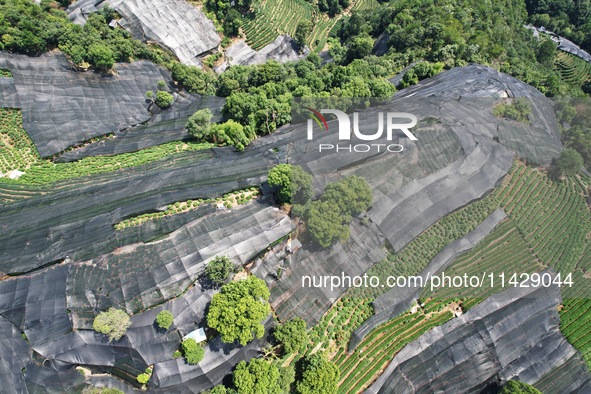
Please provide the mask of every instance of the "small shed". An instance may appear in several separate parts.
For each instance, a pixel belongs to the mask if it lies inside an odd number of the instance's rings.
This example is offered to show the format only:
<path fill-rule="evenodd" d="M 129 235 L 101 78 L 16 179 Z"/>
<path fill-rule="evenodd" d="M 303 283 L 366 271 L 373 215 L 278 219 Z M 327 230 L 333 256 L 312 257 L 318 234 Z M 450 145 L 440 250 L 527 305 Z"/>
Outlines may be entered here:
<path fill-rule="evenodd" d="M 189 339 L 193 339 L 198 343 L 206 341 L 206 336 L 204 328 L 198 328 L 198 329 L 191 332 L 182 338 L 184 340 L 182 341 Z"/>

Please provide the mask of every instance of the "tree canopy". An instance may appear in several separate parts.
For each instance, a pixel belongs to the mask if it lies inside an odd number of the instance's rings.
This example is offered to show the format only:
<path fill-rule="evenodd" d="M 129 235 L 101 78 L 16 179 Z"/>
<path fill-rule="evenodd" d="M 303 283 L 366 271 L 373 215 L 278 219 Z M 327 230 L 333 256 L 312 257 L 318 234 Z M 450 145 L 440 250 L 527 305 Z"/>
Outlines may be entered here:
<path fill-rule="evenodd" d="M 510 380 L 502 389 L 498 394 L 542 394 L 540 391 L 528 384 L 520 381 L 514 380 Z"/>
<path fill-rule="evenodd" d="M 226 256 L 216 256 L 209 262 L 207 264 L 205 268 L 205 273 L 206 277 L 215 283 L 221 285 L 226 282 L 230 275 L 235 269 L 234 263 Z"/>
<path fill-rule="evenodd" d="M 208 325 L 219 332 L 223 342 L 231 343 L 237 340 L 241 345 L 245 345 L 253 339 L 262 337 L 264 333 L 264 327 L 261 323 L 266 318 L 270 311 L 268 301 L 270 293 L 264 281 L 254 276 L 250 276 L 246 279 L 225 284 L 218 293 L 213 296 L 207 316 Z"/>
<path fill-rule="evenodd" d="M 262 359 L 255 358 L 248 362 L 242 361 L 238 364 L 233 374 L 233 382 L 239 394 L 275 394 L 281 392 L 279 384 L 279 379 L 280 375 L 278 367 L 273 364 L 269 363 Z"/>
<path fill-rule="evenodd" d="M 194 339 L 190 338 L 183 341 L 181 347 L 186 360 L 188 364 L 194 365 L 199 363 L 203 358 L 205 353 L 203 347 L 199 344 L 194 340 Z"/>
<path fill-rule="evenodd" d="M 575 175 L 583 165 L 583 158 L 576 150 L 572 149 L 564 149 L 559 156 L 555 161 L 554 165 L 559 174 L 565 176 L 570 177 Z"/>
<path fill-rule="evenodd" d="M 296 382 L 296 392 L 299 394 L 316 394 L 320 393 L 327 394 L 336 394 L 338 387 L 338 383 L 340 376 L 340 372 L 337 366 L 333 363 L 329 361 L 321 354 L 316 353 L 310 356 L 306 356 L 301 363 L 301 379 Z"/>
<path fill-rule="evenodd" d="M 145 373 L 142 373 L 138 375 L 136 379 L 140 384 L 144 384 L 148 383 L 149 380 L 151 376 L 149 374 Z"/>
<path fill-rule="evenodd" d="M 308 230 L 312 239 L 318 244 L 323 247 L 328 247 L 336 240 L 344 241 L 348 239 L 349 235 L 349 223 L 353 216 L 365 211 L 370 206 L 372 199 L 372 195 L 371 190 L 363 178 L 356 176 L 351 176 L 329 184 L 318 200 L 311 202 L 305 210 L 305 217 Z"/>
<path fill-rule="evenodd" d="M 243 151 L 245 148 L 255 136 L 251 131 L 251 128 L 242 126 L 241 124 L 233 120 L 229 120 L 220 124 L 213 124 L 210 128 L 210 134 L 213 142 L 219 144 L 232 145 L 239 151 Z"/>
<path fill-rule="evenodd" d="M 274 334 L 275 339 L 283 345 L 284 354 L 290 354 L 298 351 L 309 342 L 309 336 L 306 329 L 306 322 L 302 319 L 298 317 L 277 326 L 275 329 Z"/>
<path fill-rule="evenodd" d="M 313 196 L 312 181 L 311 175 L 305 172 L 301 167 L 288 164 L 279 164 L 268 171 L 268 185 L 278 188 L 277 195 L 277 200 L 281 203 L 306 203 Z"/>
<path fill-rule="evenodd" d="M 156 319 L 156 323 L 157 323 L 159 327 L 166 330 L 172 325 L 174 317 L 172 313 L 171 312 L 167 310 L 162 310 L 164 311 L 159 312 Z"/>
<path fill-rule="evenodd" d="M 308 35 L 312 32 L 312 22 L 307 20 L 303 20 L 298 23 L 294 36 L 294 38 L 297 43 L 301 48 L 305 47 Z"/>
<path fill-rule="evenodd" d="M 88 59 L 90 63 L 95 65 L 98 68 L 102 70 L 108 70 L 112 68 L 115 62 L 113 51 L 109 47 L 105 45 L 99 44 L 94 44 L 88 48 Z"/>
<path fill-rule="evenodd" d="M 156 94 L 155 101 L 154 101 L 157 106 L 164 109 L 170 107 L 172 104 L 174 100 L 174 96 L 168 92 L 160 90 L 156 92 Z"/>
<path fill-rule="evenodd" d="M 93 329 L 100 333 L 108 335 L 110 341 L 117 340 L 124 336 L 131 323 L 129 315 L 125 311 L 111 307 L 106 311 L 100 312 L 95 318 L 93 324 Z"/>

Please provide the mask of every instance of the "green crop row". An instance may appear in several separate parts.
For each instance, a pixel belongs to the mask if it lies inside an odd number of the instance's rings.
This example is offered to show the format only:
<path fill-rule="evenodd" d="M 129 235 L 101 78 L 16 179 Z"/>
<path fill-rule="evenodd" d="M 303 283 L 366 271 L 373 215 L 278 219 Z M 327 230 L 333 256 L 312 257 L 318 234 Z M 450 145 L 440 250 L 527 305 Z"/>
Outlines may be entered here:
<path fill-rule="evenodd" d="M 225 208 L 230 209 L 236 205 L 243 205 L 256 198 L 259 194 L 259 189 L 256 187 L 250 187 L 252 188 L 240 190 L 226 194 L 219 198 L 201 199 L 178 202 L 171 204 L 163 211 L 144 214 L 123 220 L 114 226 L 116 230 L 121 230 L 128 227 L 136 226 L 148 221 L 193 210 L 204 204 L 222 204 Z"/>

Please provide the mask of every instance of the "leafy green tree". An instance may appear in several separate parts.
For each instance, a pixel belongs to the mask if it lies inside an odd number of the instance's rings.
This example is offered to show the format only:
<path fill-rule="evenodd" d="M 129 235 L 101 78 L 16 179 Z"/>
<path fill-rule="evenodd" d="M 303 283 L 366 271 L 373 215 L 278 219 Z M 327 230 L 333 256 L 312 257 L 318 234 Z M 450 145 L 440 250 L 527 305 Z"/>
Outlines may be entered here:
<path fill-rule="evenodd" d="M 290 366 L 285 368 L 279 368 L 280 375 L 279 380 L 279 385 L 283 393 L 291 393 L 293 392 L 291 388 L 292 385 L 295 380 L 295 371 L 293 367 Z"/>
<path fill-rule="evenodd" d="M 73 45 L 69 47 L 69 49 L 66 54 L 67 54 L 69 58 L 73 63 L 78 65 L 84 62 L 86 57 L 87 57 L 87 52 L 85 48 L 81 45 Z"/>
<path fill-rule="evenodd" d="M 346 55 L 347 62 L 351 62 L 355 59 L 359 59 L 365 57 L 370 54 L 372 50 L 374 45 L 374 39 L 367 34 L 363 34 L 353 38 L 348 46 L 347 50 Z"/>
<path fill-rule="evenodd" d="M 327 185 L 320 199 L 326 201 L 333 202 L 337 204 L 342 215 L 349 217 L 360 213 L 368 209 L 372 200 L 372 195 L 371 190 L 365 179 L 358 176 L 350 176 L 338 181 Z"/>
<path fill-rule="evenodd" d="M 188 66 L 180 63 L 174 63 L 171 68 L 172 75 L 173 79 L 179 83 L 181 87 L 182 87 L 191 93 L 198 94 L 209 94 L 213 95 L 215 92 L 215 88 L 212 75 L 195 67 Z"/>
<path fill-rule="evenodd" d="M 528 384 L 520 381 L 514 380 L 510 380 L 503 388 L 498 394 L 542 394 L 540 391 Z"/>
<path fill-rule="evenodd" d="M 181 345 L 182 350 L 186 360 L 188 364 L 195 365 L 199 363 L 203 358 L 205 353 L 203 347 L 197 343 L 194 339 L 190 338 L 183 341 Z"/>
<path fill-rule="evenodd" d="M 280 325 L 275 329 L 274 334 L 275 339 L 283 345 L 283 350 L 285 354 L 288 354 L 296 352 L 303 346 L 309 342 L 309 336 L 306 329 L 306 323 L 302 318 L 297 317 Z"/>
<path fill-rule="evenodd" d="M 249 276 L 247 279 L 229 283 L 223 286 L 219 292 L 213 296 L 207 316 L 208 325 L 219 332 L 223 342 L 230 343 L 238 340 L 241 345 L 245 345 L 254 338 L 260 338 L 264 333 L 264 327 L 261 323 L 271 311 L 268 302 L 270 293 L 264 281 L 254 276 Z"/>
<path fill-rule="evenodd" d="M 117 340 L 124 336 L 131 323 L 130 318 L 125 311 L 111 307 L 106 311 L 100 312 L 95 318 L 93 324 L 93 329 L 100 333 L 108 335 L 110 341 Z"/>
<path fill-rule="evenodd" d="M 306 204 L 313 196 L 312 179 L 311 175 L 305 172 L 301 167 L 288 164 L 279 164 L 268 171 L 268 184 L 272 187 L 278 187 L 277 195 L 279 203 L 290 203 L 294 202 Z"/>
<path fill-rule="evenodd" d="M 237 391 L 232 388 L 229 388 L 223 385 L 219 385 L 212 388 L 213 389 L 203 391 L 202 394 L 237 394 Z"/>
<path fill-rule="evenodd" d="M 143 384 L 147 384 L 150 378 L 150 375 L 146 373 L 142 373 L 138 375 L 136 379 L 137 379 L 138 383 Z"/>
<path fill-rule="evenodd" d="M 303 20 L 298 23 L 295 32 L 294 39 L 298 45 L 303 49 L 306 44 L 307 38 L 312 30 L 312 22 L 308 20 Z"/>
<path fill-rule="evenodd" d="M 296 392 L 299 394 L 335 394 L 337 391 L 340 372 L 337 366 L 333 363 L 329 361 L 321 354 L 317 353 L 310 356 L 306 356 L 302 361 L 301 367 L 302 371 L 301 378 L 296 384 Z"/>
<path fill-rule="evenodd" d="M 191 136 L 196 139 L 205 141 L 210 139 L 210 130 L 211 124 L 212 114 L 209 108 L 205 108 L 197 111 L 189 117 L 185 126 Z"/>
<path fill-rule="evenodd" d="M 158 107 L 163 108 L 167 108 L 171 106 L 174 100 L 174 96 L 171 94 L 165 91 L 159 90 L 156 94 L 155 103 Z"/>
<path fill-rule="evenodd" d="M 224 18 L 224 31 L 226 35 L 233 36 L 237 36 L 242 25 L 242 17 L 240 13 L 235 9 L 231 8 L 226 14 Z"/>
<path fill-rule="evenodd" d="M 279 382 L 280 376 L 279 368 L 273 364 L 269 363 L 262 359 L 255 358 L 248 362 L 242 361 L 238 364 L 233 374 L 233 382 L 239 394 L 276 394 L 282 392 Z"/>
<path fill-rule="evenodd" d="M 93 65 L 99 69 L 104 71 L 109 70 L 113 67 L 115 61 L 113 52 L 108 46 L 100 44 L 93 44 L 88 49 L 88 57 L 89 63 Z"/>
<path fill-rule="evenodd" d="M 537 56 L 538 61 L 543 64 L 551 66 L 554 62 L 557 50 L 556 45 L 552 41 L 548 39 L 549 40 L 543 40 L 540 44 L 538 49 Z"/>
<path fill-rule="evenodd" d="M 233 120 L 229 120 L 220 124 L 213 124 L 210 128 L 212 138 L 215 143 L 221 144 L 232 145 L 239 151 L 243 151 L 250 142 L 253 136 L 247 134 L 248 129 L 244 127 L 239 123 Z"/>
<path fill-rule="evenodd" d="M 174 317 L 172 313 L 171 312 L 167 310 L 162 310 L 164 311 L 159 312 L 156 319 L 156 322 L 160 328 L 167 330 L 169 329 L 173 322 Z"/>
<path fill-rule="evenodd" d="M 563 176 L 570 177 L 574 176 L 579 170 L 583 165 L 583 159 L 581 155 L 576 150 L 572 149 L 564 149 L 559 156 L 555 161 L 554 165 L 559 174 Z"/>
<path fill-rule="evenodd" d="M 349 228 L 348 224 L 354 215 L 356 215 L 368 209 L 372 200 L 372 195 L 370 187 L 363 178 L 356 176 L 351 176 L 327 185 L 319 200 L 310 203 L 305 213 L 306 224 L 311 237 L 316 243 L 323 247 L 328 247 L 336 240 L 346 241 L 349 236 Z"/>
<path fill-rule="evenodd" d="M 206 265 L 205 269 L 205 273 L 206 277 L 215 283 L 221 285 L 225 283 L 229 277 L 231 273 L 235 271 L 235 266 L 228 256 L 216 256 Z"/>
<path fill-rule="evenodd" d="M 329 246 L 336 240 L 344 241 L 348 239 L 350 234 L 348 226 L 341 213 L 337 204 L 333 202 L 317 200 L 310 203 L 305 214 L 307 229 L 312 239 L 319 245 L 325 248 Z"/>

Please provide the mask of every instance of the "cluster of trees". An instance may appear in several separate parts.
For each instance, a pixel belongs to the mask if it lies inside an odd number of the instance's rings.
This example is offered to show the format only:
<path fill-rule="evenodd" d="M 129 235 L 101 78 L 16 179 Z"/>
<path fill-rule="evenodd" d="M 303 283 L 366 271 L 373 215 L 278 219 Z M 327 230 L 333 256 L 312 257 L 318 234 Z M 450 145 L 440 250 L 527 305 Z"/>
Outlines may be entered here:
<path fill-rule="evenodd" d="M 353 216 L 358 214 L 368 209 L 372 200 L 371 188 L 363 178 L 356 176 L 350 176 L 338 181 L 328 184 L 319 199 L 311 202 L 304 206 L 300 205 L 294 206 L 292 213 L 297 216 L 303 215 L 311 238 L 315 242 L 322 247 L 329 247 L 335 240 L 346 241 L 349 237 L 349 224 Z"/>
<path fill-rule="evenodd" d="M 519 98 L 515 99 L 508 103 L 501 103 L 495 106 L 492 111 L 494 116 L 498 117 L 502 117 L 518 121 L 524 123 L 530 123 L 528 118 L 531 113 L 531 104 L 528 99 L 524 97 Z"/>
<path fill-rule="evenodd" d="M 170 93 L 166 91 L 166 83 L 163 79 L 157 82 L 158 88 L 155 97 L 153 91 L 147 91 L 146 96 L 149 100 L 153 100 L 154 103 L 159 107 L 163 109 L 169 108 L 173 104 L 174 96 Z"/>
<path fill-rule="evenodd" d="M 212 112 L 206 108 L 197 111 L 189 118 L 185 126 L 191 136 L 201 141 L 206 141 L 215 143 L 221 145 L 233 145 L 238 151 L 243 151 L 248 144 L 256 137 L 253 127 L 249 125 L 245 126 L 231 119 L 219 124 L 211 124 Z"/>
<path fill-rule="evenodd" d="M 205 6 L 206 10 L 214 15 L 216 19 L 222 23 L 224 34 L 228 36 L 237 36 L 242 25 L 242 14 L 248 12 L 252 4 L 252 0 L 236 0 L 232 1 L 228 0 L 205 0 Z"/>
<path fill-rule="evenodd" d="M 139 374 L 136 378 L 137 382 L 143 385 L 147 384 L 151 377 L 153 372 L 152 368 L 149 367 L 145 369 L 144 373 Z"/>
<path fill-rule="evenodd" d="M 312 179 L 311 175 L 305 172 L 301 167 L 289 164 L 279 164 L 269 170 L 267 180 L 269 186 L 276 188 L 276 198 L 279 203 L 284 203 L 293 204 L 291 203 L 306 204 L 312 198 L 314 193 L 312 185 Z"/>
<path fill-rule="evenodd" d="M 136 58 L 152 59 L 156 61 L 160 60 L 157 51 L 153 51 L 139 41 L 131 39 L 131 35 L 123 29 L 112 29 L 107 24 L 117 15 L 111 8 L 105 7 L 99 12 L 90 15 L 87 22 L 84 26 L 76 25 L 69 20 L 65 12 L 57 8 L 61 4 L 49 1 L 44 1 L 39 5 L 26 0 L 11 0 L 0 3 L 0 48 L 14 52 L 35 55 L 57 48 L 64 52 L 73 63 L 84 68 L 91 66 L 99 70 L 104 71 L 111 69 L 115 62 L 127 62 Z"/>
<path fill-rule="evenodd" d="M 562 126 L 562 139 L 565 146 L 577 152 L 580 156 L 587 169 L 591 169 L 591 101 L 587 98 L 560 98 L 556 103 L 556 112 Z M 578 158 L 573 153 L 566 153 L 570 157 L 568 161 L 578 163 Z"/>
<path fill-rule="evenodd" d="M 127 330 L 131 325 L 130 317 L 125 311 L 111 307 L 106 311 L 100 312 L 95 318 L 93 322 L 93 329 L 97 332 L 107 335 L 110 341 L 115 341 L 121 339 L 125 334 Z"/>
<path fill-rule="evenodd" d="M 311 55 L 301 62 L 281 65 L 273 60 L 259 66 L 233 66 L 221 75 L 217 81 L 217 94 L 228 98 L 222 112 L 225 117 L 236 121 L 259 134 L 267 134 L 291 121 L 291 100 L 295 97 L 390 97 L 395 91 L 395 87 L 383 78 L 392 74 L 397 65 L 390 58 L 371 57 L 363 60 L 359 59 L 345 66 L 333 63 L 322 66 L 320 58 L 316 55 Z"/>
<path fill-rule="evenodd" d="M 325 356 L 319 353 L 301 358 L 297 365 L 297 370 L 290 366 L 286 368 L 278 366 L 263 359 L 253 359 L 248 362 L 242 361 L 238 364 L 234 372 L 231 387 L 220 385 L 204 392 L 204 394 L 285 394 L 289 393 L 306 394 L 336 394 L 340 375 L 338 367 L 333 363 L 327 360 Z"/>
<path fill-rule="evenodd" d="M 540 0 L 526 0 L 526 4 L 529 15 L 529 22 L 534 25 L 539 27 L 543 26 L 548 29 L 567 38 L 580 45 L 588 51 L 591 51 L 591 2 L 578 0 L 555 0 L 551 2 Z"/>
<path fill-rule="evenodd" d="M 327 14 L 332 17 L 336 15 L 341 13 L 342 11 L 350 6 L 351 2 L 350 0 L 317 0 L 317 6 L 319 11 Z"/>
<path fill-rule="evenodd" d="M 444 65 L 442 62 L 432 63 L 424 61 L 420 61 L 405 73 L 400 83 L 400 87 L 403 88 L 416 84 L 420 81 L 424 79 L 432 77 L 437 74 L 443 71 Z"/>
<path fill-rule="evenodd" d="M 548 95 L 580 93 L 580 88 L 560 81 L 560 77 L 547 60 L 543 63 L 538 61 L 538 53 L 547 53 L 548 45 L 534 39 L 531 32 L 523 27 L 528 17 L 524 2 L 501 2 L 485 3 L 474 0 L 463 0 L 459 1 L 445 0 L 436 2 L 432 0 L 403 0 L 383 3 L 379 8 L 355 13 L 336 29 L 336 36 L 350 49 L 357 39 L 377 38 L 381 36 L 387 38 L 386 47 L 390 53 L 396 53 L 397 57 L 405 59 L 405 64 L 420 60 L 426 60 L 433 63 L 442 62 L 446 68 L 465 65 L 472 62 L 487 64 L 497 64 L 501 71 L 508 73 L 534 86 Z M 341 56 L 345 61 L 350 60 L 350 56 Z M 540 52 L 540 45 L 544 46 Z"/>
<path fill-rule="evenodd" d="M 245 345 L 255 338 L 260 338 L 264 333 L 264 327 L 261 323 L 268 316 L 270 309 L 268 302 L 270 292 L 263 280 L 251 275 L 246 279 L 228 283 L 221 287 L 220 292 L 213 296 L 207 316 L 208 326 L 220 333 L 222 341 L 228 343 L 238 341 L 241 345 Z"/>

